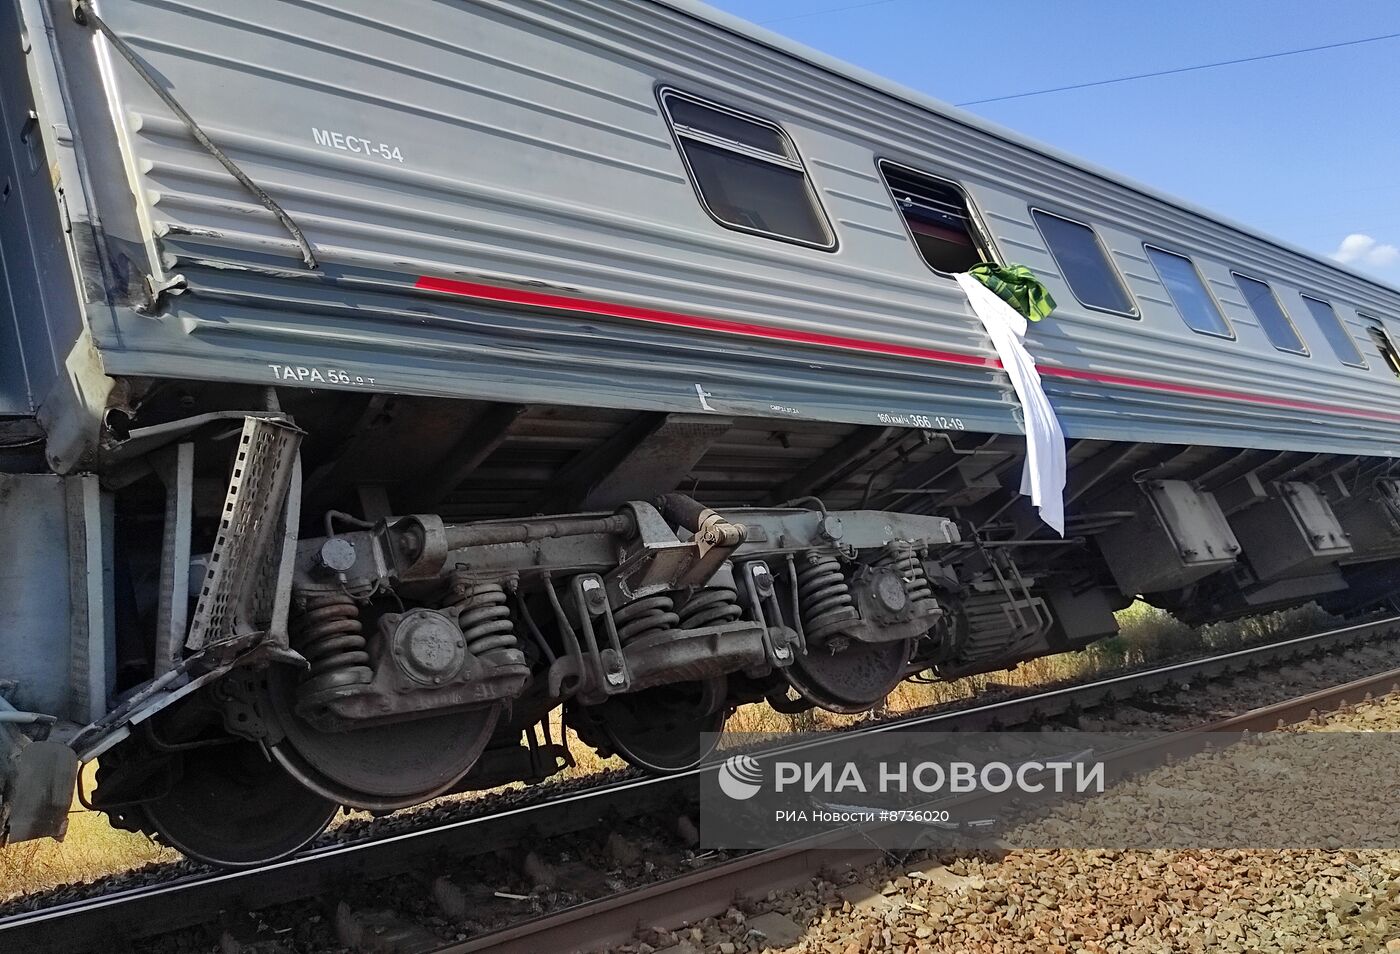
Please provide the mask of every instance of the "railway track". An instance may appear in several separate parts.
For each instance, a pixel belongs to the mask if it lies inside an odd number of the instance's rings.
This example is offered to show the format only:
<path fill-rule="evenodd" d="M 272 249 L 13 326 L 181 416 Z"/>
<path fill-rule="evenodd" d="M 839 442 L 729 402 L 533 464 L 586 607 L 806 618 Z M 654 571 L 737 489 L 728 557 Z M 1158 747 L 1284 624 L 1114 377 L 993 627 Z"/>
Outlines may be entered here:
<path fill-rule="evenodd" d="M 0 918 L 0 952 L 111 950 L 113 937 L 131 941 L 202 925 L 235 924 L 241 915 L 311 898 L 335 898 L 348 886 L 404 875 L 432 883 L 424 895 L 441 898 L 441 879 L 425 878 L 422 871 L 449 858 L 472 858 L 618 824 L 622 820 L 683 815 L 693 800 L 701 768 L 673 776 L 629 779 L 571 792 L 490 815 L 407 832 L 315 849 L 295 858 L 256 870 L 194 875 L 155 885 L 131 887 Z M 360 930 L 377 934 L 374 943 L 361 946 L 400 954 L 455 954 L 483 950 L 582 950 L 630 938 L 638 923 L 680 923 L 722 912 L 736 893 L 773 890 L 810 877 L 824 866 L 864 863 L 873 849 L 825 842 L 795 844 L 718 860 L 709 866 L 447 944 L 396 924 L 362 925 L 342 906 L 333 918 L 342 940 Z M 1272 670 L 1357 650 L 1400 631 L 1400 616 L 1349 626 L 1304 637 L 954 711 L 903 717 L 846 730 L 871 735 L 914 728 L 935 731 L 1000 729 L 1069 717 L 1108 705 L 1262 670 Z M 1294 722 L 1400 680 L 1400 669 L 1387 668 L 1381 673 L 1258 708 L 1209 726 L 1221 729 L 1268 729 L 1280 722 Z M 227 935 L 224 950 L 240 950 L 239 942 Z"/>

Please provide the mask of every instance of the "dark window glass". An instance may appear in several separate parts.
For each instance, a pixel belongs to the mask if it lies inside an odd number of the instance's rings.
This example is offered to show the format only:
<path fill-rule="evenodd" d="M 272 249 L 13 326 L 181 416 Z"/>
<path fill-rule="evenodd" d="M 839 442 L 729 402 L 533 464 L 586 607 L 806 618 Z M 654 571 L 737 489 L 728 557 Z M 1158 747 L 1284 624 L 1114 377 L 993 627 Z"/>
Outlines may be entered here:
<path fill-rule="evenodd" d="M 886 163 L 881 163 L 880 168 L 914 242 L 926 263 L 938 271 L 950 273 L 964 272 L 977 263 L 989 259 L 971 216 L 966 198 L 960 190 L 950 184 Z"/>
<path fill-rule="evenodd" d="M 1380 319 L 1367 315 L 1359 314 L 1367 328 L 1368 333 L 1376 345 L 1386 364 L 1396 375 L 1400 378 L 1400 354 L 1384 323 Z"/>
<path fill-rule="evenodd" d="M 1355 343 L 1329 303 L 1304 295 L 1303 299 L 1319 328 L 1340 361 L 1344 364 L 1364 368 L 1366 365 Z"/>
<path fill-rule="evenodd" d="M 1069 287 L 1078 299 L 1087 306 L 1134 316 L 1135 310 L 1127 292 L 1094 231 L 1089 226 L 1037 210 L 1032 210 L 1032 215 Z"/>
<path fill-rule="evenodd" d="M 804 174 L 799 170 L 776 165 L 701 142 L 686 142 L 686 151 L 692 173 L 711 212 L 724 222 L 744 228 L 788 237 L 813 244 L 828 244 L 830 240 L 823 221 L 814 208 L 807 193 Z"/>
<path fill-rule="evenodd" d="M 1192 261 L 1187 257 L 1148 245 L 1144 248 L 1183 319 L 1190 328 L 1201 333 L 1231 337 L 1232 332 Z"/>
<path fill-rule="evenodd" d="M 723 225 L 824 248 L 834 247 L 834 239 L 791 141 L 776 125 L 744 117 L 668 92 L 661 97 L 698 194 L 707 211 Z"/>
<path fill-rule="evenodd" d="M 666 102 L 673 125 L 763 151 L 788 159 L 792 158 L 785 136 L 779 129 L 763 124 L 677 96 L 668 96 Z"/>
<path fill-rule="evenodd" d="M 1268 284 L 1239 274 L 1233 273 L 1238 287 L 1267 337 L 1276 349 L 1304 355 L 1308 355 L 1308 350 Z"/>

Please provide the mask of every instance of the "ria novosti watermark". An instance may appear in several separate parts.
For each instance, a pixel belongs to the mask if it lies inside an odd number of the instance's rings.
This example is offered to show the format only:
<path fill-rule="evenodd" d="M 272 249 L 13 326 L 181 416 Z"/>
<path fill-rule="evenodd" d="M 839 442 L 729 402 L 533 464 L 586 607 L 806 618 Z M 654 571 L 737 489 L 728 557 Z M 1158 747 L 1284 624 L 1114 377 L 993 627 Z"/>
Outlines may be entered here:
<path fill-rule="evenodd" d="M 1249 740 L 1230 734 L 1168 737 L 1172 756 L 1163 767 L 1163 733 L 1089 733 L 1067 730 L 1029 733 L 895 733 L 773 738 L 726 736 L 728 750 L 700 780 L 700 844 L 713 848 L 760 848 L 859 827 L 861 838 L 892 848 L 925 846 L 942 841 L 961 844 L 1017 839 L 1027 847 L 1393 847 L 1400 846 L 1400 802 L 1385 799 L 1375 788 L 1376 778 L 1394 778 L 1400 769 L 1400 734 L 1369 733 L 1313 735 L 1271 734 Z"/>
<path fill-rule="evenodd" d="M 1105 765 L 1101 760 L 1093 763 L 1029 759 L 1015 764 L 995 760 L 980 764 L 970 761 L 935 762 L 882 761 L 870 766 L 854 762 L 772 760 L 772 790 L 778 794 L 797 791 L 807 794 L 879 793 L 966 794 L 981 791 L 998 794 L 1014 789 L 1027 794 L 1103 792 L 1105 783 Z M 736 800 L 747 800 L 760 792 L 765 771 L 752 756 L 738 755 L 726 759 L 719 769 L 718 785 L 725 795 Z"/>

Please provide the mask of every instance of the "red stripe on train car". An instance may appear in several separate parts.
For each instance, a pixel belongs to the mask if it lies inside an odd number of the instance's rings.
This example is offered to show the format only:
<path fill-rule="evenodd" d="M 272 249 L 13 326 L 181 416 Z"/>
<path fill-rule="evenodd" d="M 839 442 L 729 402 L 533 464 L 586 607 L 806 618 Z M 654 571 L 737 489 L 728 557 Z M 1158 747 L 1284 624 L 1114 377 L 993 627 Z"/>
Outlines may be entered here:
<path fill-rule="evenodd" d="M 713 332 L 969 366 L 1001 368 L 998 359 L 851 337 L 771 327 L 749 323 L 533 291 L 420 275 L 414 286 L 421 290 L 532 307 L 640 321 Z M 1399 414 L 1157 380 L 1053 366 L 1040 366 L 1041 376 L 1088 381 L 1096 383 L 1276 406 L 1290 409 L 1316 411 L 1388 421 L 1400 421 Z"/>
<path fill-rule="evenodd" d="M 649 322 L 671 326 L 882 354 L 982 367 L 1000 368 L 999 360 L 977 356 L 813 332 L 767 327 L 740 322 L 537 292 L 424 276 L 417 279 L 416 288 L 501 302 Z"/>
<path fill-rule="evenodd" d="M 1321 411 L 1391 421 L 1400 421 L 1400 416 L 1380 411 L 1241 392 L 1152 379 L 1146 379 L 1060 367 L 1041 367 L 1041 375 L 1089 381 L 1105 384 L 1156 390 L 1219 399 L 1266 404 L 1292 409 Z"/>

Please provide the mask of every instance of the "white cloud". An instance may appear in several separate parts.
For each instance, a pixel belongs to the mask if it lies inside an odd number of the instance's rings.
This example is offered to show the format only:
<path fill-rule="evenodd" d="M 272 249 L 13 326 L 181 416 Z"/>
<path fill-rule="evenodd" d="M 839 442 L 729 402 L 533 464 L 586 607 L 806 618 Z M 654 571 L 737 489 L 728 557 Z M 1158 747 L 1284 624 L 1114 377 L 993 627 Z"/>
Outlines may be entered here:
<path fill-rule="evenodd" d="M 1331 254 L 1332 258 L 1342 263 L 1381 268 L 1392 266 L 1400 262 L 1400 248 L 1391 244 L 1381 244 L 1372 236 L 1360 233 L 1353 233 L 1346 236 L 1335 251 Z"/>

